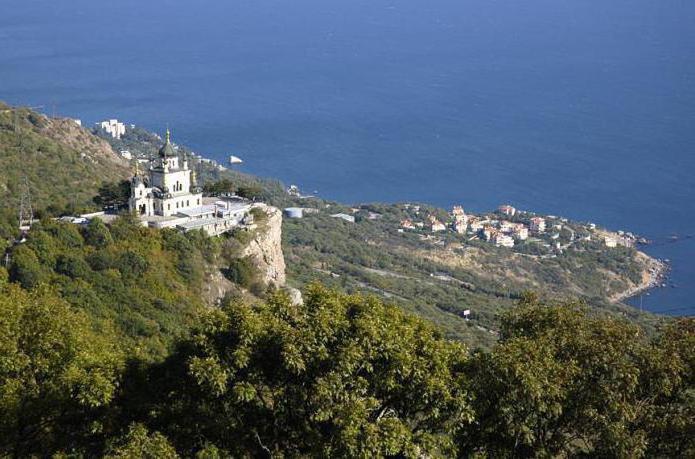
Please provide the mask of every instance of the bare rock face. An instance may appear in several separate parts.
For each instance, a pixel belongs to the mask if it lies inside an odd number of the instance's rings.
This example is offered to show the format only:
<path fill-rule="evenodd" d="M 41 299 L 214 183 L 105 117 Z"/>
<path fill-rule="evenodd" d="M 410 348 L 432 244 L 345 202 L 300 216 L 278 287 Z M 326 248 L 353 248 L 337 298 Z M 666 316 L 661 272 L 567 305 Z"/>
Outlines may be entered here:
<path fill-rule="evenodd" d="M 272 284 L 276 287 L 283 287 L 286 281 L 286 267 L 281 245 L 282 218 L 282 214 L 279 209 L 263 204 L 257 204 L 253 207 L 262 211 L 268 216 L 264 221 L 259 221 L 258 226 L 254 233 L 254 237 L 242 252 L 242 256 L 252 257 L 255 261 L 258 269 L 261 274 L 261 279 L 268 285 Z"/>
<path fill-rule="evenodd" d="M 218 270 L 213 269 L 206 276 L 206 280 L 203 285 L 202 294 L 206 304 L 213 306 L 219 306 L 226 295 L 230 292 L 238 291 L 238 286 L 229 280 Z"/>
<path fill-rule="evenodd" d="M 285 287 L 284 289 L 290 298 L 291 304 L 296 305 L 300 305 L 304 304 L 303 297 L 301 291 L 295 288 L 289 287 Z"/>

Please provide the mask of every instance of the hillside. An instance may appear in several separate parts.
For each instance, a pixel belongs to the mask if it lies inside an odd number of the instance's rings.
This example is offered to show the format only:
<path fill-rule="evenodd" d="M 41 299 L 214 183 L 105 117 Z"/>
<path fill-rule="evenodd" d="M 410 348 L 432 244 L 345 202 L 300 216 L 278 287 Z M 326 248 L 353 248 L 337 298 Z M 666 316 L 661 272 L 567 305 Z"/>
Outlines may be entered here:
<path fill-rule="evenodd" d="M 115 182 L 128 177 L 130 169 L 128 163 L 120 158 L 107 142 L 95 136 L 69 119 L 55 119 L 24 108 L 12 108 L 0 102 L 0 168 L 3 172 L 0 176 L 0 209 L 3 225 L 0 229 L 0 237 L 8 238 L 13 232 L 7 222 L 15 222 L 20 195 L 25 187 L 25 179 L 29 186 L 33 206 L 38 217 L 43 213 L 56 214 L 94 207 L 92 200 L 101 185 L 107 182 Z"/>
<path fill-rule="evenodd" d="M 623 316 L 647 325 L 660 319 L 612 300 L 614 294 L 633 288 L 650 268 L 653 261 L 634 249 L 622 247 L 608 248 L 598 242 L 584 241 L 556 256 L 529 255 L 523 243 L 513 250 L 450 232 L 433 236 L 425 230 L 398 231 L 400 221 L 411 213 L 404 205 L 364 205 L 356 212 L 338 204 L 304 200 L 302 206 L 319 209 L 319 213 L 307 214 L 303 219 L 287 219 L 285 225 L 285 247 L 290 283 L 301 285 L 313 279 L 350 291 L 372 292 L 436 323 L 450 335 L 473 345 L 489 346 L 496 340 L 499 327 L 498 315 L 516 304 L 526 291 L 540 292 L 546 300 L 577 299 L 584 301 L 595 311 Z M 353 212 L 356 220 L 353 224 L 330 216 L 340 212 Z M 420 214 L 441 213 L 441 209 L 421 205 Z M 380 215 L 375 219 L 369 219 L 369 212 Z M 566 226 L 579 228 L 580 225 L 569 222 Z"/>
<path fill-rule="evenodd" d="M 114 329 L 129 353 L 142 358 L 159 358 L 167 354 L 175 340 L 182 338 L 196 322 L 198 315 L 208 307 L 219 303 L 225 295 L 253 298 L 249 290 L 262 297 L 268 284 L 283 285 L 285 278 L 285 267 L 281 249 L 280 213 L 264 207 L 257 212 L 259 228 L 251 232 L 212 239 L 197 232 L 182 234 L 174 230 L 159 231 L 142 227 L 139 222 L 125 215 L 106 225 L 96 218 L 87 225 L 77 225 L 56 221 L 51 217 L 74 214 L 87 210 L 100 210 L 93 200 L 104 188 L 130 177 L 130 165 L 117 154 L 109 143 L 69 119 L 53 119 L 27 109 L 13 109 L 2 104 L 0 111 L 0 186 L 3 191 L 0 212 L 1 249 L 6 258 L 9 280 L 32 292 L 49 284 L 53 292 L 89 317 L 97 329 Z M 17 205 L 26 181 L 30 190 L 35 220 L 23 243 L 17 243 Z M 242 257 L 245 262 L 245 283 L 233 282 L 231 270 Z"/>
<path fill-rule="evenodd" d="M 474 346 L 490 347 L 498 338 L 499 314 L 512 307 L 527 290 L 541 292 L 549 300 L 574 298 L 584 301 L 595 311 L 627 317 L 651 328 L 660 319 L 619 302 L 626 292 L 633 291 L 647 277 L 655 261 L 633 248 L 604 246 L 601 236 L 610 233 L 602 229 L 591 230 L 584 224 L 556 217 L 547 219 L 549 225 L 559 225 L 565 228 L 558 232 L 558 242 L 567 245 L 571 237 L 577 240 L 559 255 L 546 247 L 553 241 L 549 238 L 541 244 L 529 242 L 510 249 L 448 232 L 433 234 L 425 230 L 398 231 L 402 219 L 422 220 L 433 214 L 444 221 L 448 218 L 446 210 L 422 204 L 367 204 L 347 205 L 316 197 L 308 198 L 288 193 L 280 182 L 240 173 L 198 156 L 194 156 L 199 177 L 210 193 L 231 192 L 250 193 L 280 208 L 295 206 L 310 209 L 302 219 L 283 219 L 283 249 L 286 259 L 289 285 L 300 289 L 314 280 L 351 292 L 365 292 L 375 294 L 435 323 L 450 336 Z M 160 138 L 140 128 L 129 129 L 120 141 L 105 137 L 116 149 L 127 149 L 139 157 L 151 156 Z M 355 216 L 354 224 L 331 216 L 339 213 Z M 195 154 L 183 145 L 177 145 L 180 153 Z M 488 218 L 500 218 L 491 212 Z M 582 239 L 593 234 L 593 240 Z"/>

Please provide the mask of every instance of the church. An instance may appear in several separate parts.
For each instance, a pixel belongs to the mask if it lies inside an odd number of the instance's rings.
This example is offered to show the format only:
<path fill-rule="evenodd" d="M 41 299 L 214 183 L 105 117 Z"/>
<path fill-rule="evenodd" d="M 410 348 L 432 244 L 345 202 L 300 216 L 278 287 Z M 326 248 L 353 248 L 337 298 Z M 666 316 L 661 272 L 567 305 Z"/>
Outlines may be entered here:
<path fill-rule="evenodd" d="M 242 225 L 252 224 L 251 203 L 240 198 L 203 198 L 201 187 L 197 187 L 195 173 L 191 168 L 187 157 L 181 158 L 171 142 L 169 129 L 167 130 L 165 143 L 160 149 L 157 158 L 152 161 L 148 170 L 142 175 L 138 168 L 131 182 L 131 195 L 129 199 L 129 209 L 138 215 L 144 225 L 157 228 L 175 227 L 184 231 L 202 230 L 211 235 L 218 235 Z"/>

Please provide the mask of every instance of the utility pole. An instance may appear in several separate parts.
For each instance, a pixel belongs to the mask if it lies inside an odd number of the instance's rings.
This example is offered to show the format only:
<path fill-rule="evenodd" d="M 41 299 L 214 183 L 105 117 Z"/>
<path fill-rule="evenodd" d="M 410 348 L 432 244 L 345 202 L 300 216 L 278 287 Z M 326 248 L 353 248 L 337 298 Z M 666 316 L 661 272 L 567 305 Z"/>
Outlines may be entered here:
<path fill-rule="evenodd" d="M 20 192 L 19 219 L 19 227 L 20 231 L 28 231 L 30 228 L 33 221 L 33 209 L 31 199 L 31 190 L 29 184 L 28 179 L 25 175 L 24 178 L 22 188 Z"/>

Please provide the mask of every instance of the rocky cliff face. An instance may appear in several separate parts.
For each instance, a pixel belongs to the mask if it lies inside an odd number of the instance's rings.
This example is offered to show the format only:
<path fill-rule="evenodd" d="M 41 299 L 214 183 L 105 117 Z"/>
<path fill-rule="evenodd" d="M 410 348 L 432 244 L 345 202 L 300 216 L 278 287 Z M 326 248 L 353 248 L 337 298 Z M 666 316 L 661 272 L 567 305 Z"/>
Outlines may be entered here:
<path fill-rule="evenodd" d="M 258 226 L 254 233 L 254 237 L 244 249 L 242 253 L 242 257 L 250 257 L 254 259 L 256 263 L 262 279 L 267 284 L 272 284 L 278 287 L 283 287 L 286 281 L 285 262 L 281 245 L 282 219 L 282 214 L 279 209 L 263 204 L 258 204 L 253 207 L 266 215 L 266 218 L 259 219 Z"/>
<path fill-rule="evenodd" d="M 260 274 L 260 280 L 267 285 L 271 284 L 279 288 L 284 286 L 286 280 L 285 263 L 281 245 L 282 215 L 278 209 L 264 204 L 256 204 L 254 213 L 260 214 L 261 218 L 257 218 L 257 227 L 252 231 L 253 236 L 236 255 L 240 258 L 251 258 Z M 211 265 L 210 270 L 207 274 L 202 292 L 205 302 L 210 305 L 219 305 L 222 299 L 229 293 L 244 294 L 239 286 L 231 281 L 216 267 Z M 301 292 L 289 291 L 293 302 L 301 303 Z"/>

